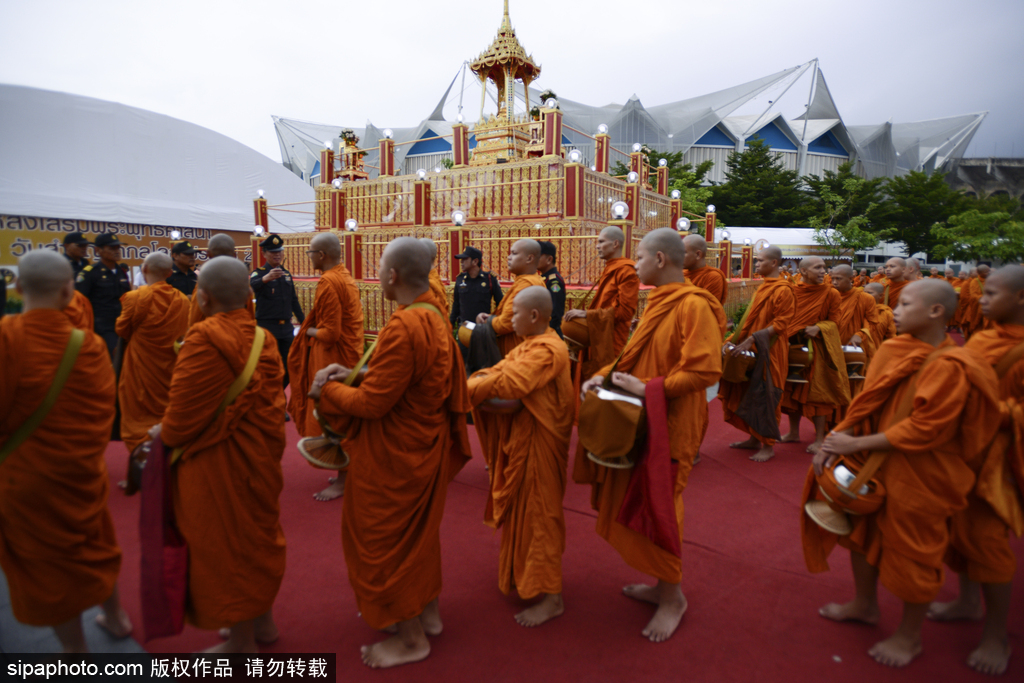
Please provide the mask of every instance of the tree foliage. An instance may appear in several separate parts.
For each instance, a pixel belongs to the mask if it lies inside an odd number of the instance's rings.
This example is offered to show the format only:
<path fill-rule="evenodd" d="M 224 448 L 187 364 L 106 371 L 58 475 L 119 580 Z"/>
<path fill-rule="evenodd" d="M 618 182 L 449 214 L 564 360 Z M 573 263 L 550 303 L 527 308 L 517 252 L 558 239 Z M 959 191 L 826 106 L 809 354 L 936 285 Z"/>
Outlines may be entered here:
<path fill-rule="evenodd" d="M 744 151 L 730 153 L 727 162 L 726 182 L 712 188 L 712 200 L 724 222 L 731 225 L 755 227 L 767 226 L 776 227 L 796 227 L 805 225 L 809 214 L 806 195 L 801 189 L 801 182 L 796 172 L 785 169 L 783 163 L 763 140 L 755 138 L 749 141 Z"/>
<path fill-rule="evenodd" d="M 922 251 L 931 256 L 936 253 L 939 240 L 932 231 L 933 226 L 944 223 L 952 216 L 968 210 L 969 199 L 951 188 L 940 173 L 931 174 L 914 171 L 902 176 L 898 176 L 889 180 L 884 187 L 886 198 L 883 209 L 872 221 L 872 228 L 879 230 L 891 230 L 891 240 L 905 243 L 905 254 L 909 256 Z"/>
<path fill-rule="evenodd" d="M 940 258 L 962 261 L 975 260 L 997 260 L 1005 262 L 1019 262 L 1024 259 L 1024 220 L 1015 219 L 1011 213 L 1003 211 L 984 213 L 976 207 L 949 218 L 945 224 L 937 224 L 931 228 L 931 235 L 935 243 L 934 252 Z"/>
<path fill-rule="evenodd" d="M 703 161 L 695 167 L 691 164 L 682 162 L 684 152 L 661 152 L 646 147 L 642 150 L 647 156 L 650 163 L 656 167 L 662 158 L 666 159 L 668 171 L 668 191 L 679 190 L 682 211 L 703 216 L 712 193 L 711 189 L 701 185 L 714 162 L 710 160 Z M 618 161 L 611 170 L 612 175 L 622 176 L 628 174 L 630 167 Z M 703 235 L 704 231 L 703 223 L 694 223 L 691 229 L 695 229 Z M 655 182 L 652 176 L 651 183 Z"/>
<path fill-rule="evenodd" d="M 814 230 L 814 240 L 826 248 L 833 256 L 851 255 L 855 252 L 875 248 L 880 241 L 889 237 L 892 233 L 890 229 L 882 230 L 872 229 L 869 216 L 877 205 L 873 202 L 860 207 L 861 212 L 857 213 L 851 208 L 865 196 L 864 185 L 871 182 L 864 179 L 851 176 L 843 181 L 837 192 L 827 184 L 823 184 L 817 189 L 816 196 L 818 205 L 816 214 L 809 218 L 809 224 Z"/>

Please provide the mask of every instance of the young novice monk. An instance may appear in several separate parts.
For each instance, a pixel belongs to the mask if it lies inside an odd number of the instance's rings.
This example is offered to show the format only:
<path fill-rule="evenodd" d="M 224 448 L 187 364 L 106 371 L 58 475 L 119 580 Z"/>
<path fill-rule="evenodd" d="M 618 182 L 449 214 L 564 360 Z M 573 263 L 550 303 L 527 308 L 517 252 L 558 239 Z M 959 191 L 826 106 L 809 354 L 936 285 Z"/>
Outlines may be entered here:
<path fill-rule="evenodd" d="M 955 511 L 965 507 L 976 476 L 970 465 L 992 439 L 1000 422 L 997 381 L 991 367 L 970 350 L 960 348 L 945 334 L 946 322 L 956 308 L 956 295 L 946 282 L 927 279 L 906 285 L 895 314 L 900 336 L 883 344 L 870 367 L 864 389 L 850 406 L 846 418 L 829 434 L 814 461 L 804 492 L 804 503 L 818 496 L 815 475 L 843 454 L 863 463 L 865 453 L 882 451 L 889 455 L 874 477 L 886 488 L 886 499 L 878 512 L 855 519 L 852 534 L 840 538 L 818 527 L 806 514 L 801 518 L 805 559 L 810 572 L 827 571 L 827 558 L 836 541 L 850 550 L 856 593 L 850 604 L 829 604 L 818 610 L 822 616 L 836 621 L 855 620 L 874 625 L 879 622 L 878 581 L 904 602 L 903 619 L 894 635 L 874 645 L 868 652 L 876 661 L 891 666 L 904 666 L 921 652 L 921 627 L 929 605 L 943 584 L 943 557 L 949 541 L 948 521 Z"/>
<path fill-rule="evenodd" d="M 688 606 L 681 589 L 682 571 L 680 552 L 683 526 L 683 492 L 708 421 L 706 390 L 720 379 L 722 370 L 721 350 L 726 321 L 724 311 L 715 297 L 704 289 L 686 283 L 683 274 L 684 248 L 677 232 L 667 227 L 649 232 L 637 247 L 637 270 L 641 283 L 657 288 L 651 292 L 643 318 L 628 343 L 610 380 L 615 386 L 651 401 L 666 401 L 668 444 L 647 442 L 651 454 L 667 454 L 672 462 L 662 462 L 672 482 L 651 482 L 651 489 L 671 483 L 671 500 L 646 497 L 651 506 L 665 505 L 668 519 L 640 517 L 641 524 L 623 524 L 624 501 L 634 502 L 636 489 L 630 482 L 637 469 L 610 469 L 589 461 L 582 447 L 576 452 L 574 481 L 592 484 L 592 504 L 598 512 L 597 532 L 613 546 L 630 566 L 656 579 L 656 585 L 637 584 L 625 587 L 625 595 L 658 606 L 655 614 L 642 633 L 653 642 L 661 642 L 672 636 Z M 583 394 L 599 387 L 612 366 L 607 367 L 583 384 Z M 639 525 L 646 533 L 633 530 Z"/>
<path fill-rule="evenodd" d="M 473 418 L 490 468 L 490 489 L 484 520 L 490 526 L 502 529 L 498 584 L 505 595 L 514 587 L 521 598 L 528 600 L 543 594 L 541 601 L 515 616 L 518 623 L 531 628 L 563 613 L 561 559 L 565 546 L 565 528 L 562 505 L 566 486 L 569 444 L 574 416 L 569 408 L 574 400 L 567 346 L 549 324 L 553 301 L 547 288 L 534 286 L 521 291 L 515 298 L 512 322 L 516 334 L 525 340 L 498 364 L 474 374 L 469 380 L 470 402 L 477 407 Z M 522 400 L 523 408 L 515 413 L 496 413 L 478 409 L 482 401 L 493 398 Z"/>
<path fill-rule="evenodd" d="M 873 328 L 872 336 L 876 349 L 885 341 L 897 336 L 897 332 L 892 309 L 883 303 L 884 293 L 884 287 L 879 283 L 872 282 L 865 286 L 864 292 L 872 296 L 876 303 L 876 323 Z"/>
<path fill-rule="evenodd" d="M 1016 559 L 1008 541 L 1011 529 L 1018 537 L 1024 532 L 1024 511 L 1021 485 L 1024 481 L 1024 459 L 1021 448 L 1024 444 L 1024 355 L 1024 267 L 1008 266 L 996 271 L 985 280 L 980 306 L 985 318 L 991 321 L 991 327 L 972 336 L 964 347 L 979 353 L 995 370 L 999 378 L 1004 419 L 1002 428 L 980 469 L 978 485 L 968 498 L 968 507 L 954 514 L 951 526 L 952 536 L 946 563 L 959 574 L 961 593 L 954 602 L 933 604 L 927 616 L 933 620 L 978 619 L 985 613 L 985 625 L 980 644 L 968 657 L 967 664 L 979 672 L 997 675 L 1005 672 L 1010 654 L 1007 624 Z"/>
<path fill-rule="evenodd" d="M 540 255 L 540 243 L 531 239 L 520 239 L 512 245 L 508 259 L 508 269 L 514 276 L 514 282 L 509 292 L 504 296 L 493 314 L 479 313 L 475 322 L 480 325 L 490 319 L 497 338 L 498 345 L 503 357 L 524 340 L 515 332 L 512 325 L 512 312 L 515 296 L 524 289 L 531 286 L 544 286 L 544 280 L 537 273 L 537 266 Z"/>

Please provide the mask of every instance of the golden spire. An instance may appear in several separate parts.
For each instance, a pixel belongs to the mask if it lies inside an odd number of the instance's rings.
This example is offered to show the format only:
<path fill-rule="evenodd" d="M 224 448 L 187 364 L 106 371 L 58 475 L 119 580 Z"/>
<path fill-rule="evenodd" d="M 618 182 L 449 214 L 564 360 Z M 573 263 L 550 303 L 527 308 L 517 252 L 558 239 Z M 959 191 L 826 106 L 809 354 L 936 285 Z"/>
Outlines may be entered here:
<path fill-rule="evenodd" d="M 504 70 L 503 66 L 511 64 L 514 77 L 528 84 L 540 75 L 541 67 L 533 62 L 532 55 L 528 55 L 518 40 L 512 27 L 509 13 L 508 0 L 504 0 L 504 11 L 502 23 L 494 40 L 489 47 L 470 63 L 471 70 L 483 80 L 489 79 L 499 84 L 499 91 L 505 79 L 499 74 Z"/>

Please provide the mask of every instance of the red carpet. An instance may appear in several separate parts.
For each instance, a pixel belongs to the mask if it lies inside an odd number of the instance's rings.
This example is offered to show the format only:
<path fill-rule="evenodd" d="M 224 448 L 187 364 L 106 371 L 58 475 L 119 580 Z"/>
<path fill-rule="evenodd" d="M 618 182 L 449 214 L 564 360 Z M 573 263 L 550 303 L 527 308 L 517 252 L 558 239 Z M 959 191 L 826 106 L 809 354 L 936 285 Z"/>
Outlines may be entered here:
<path fill-rule="evenodd" d="M 359 646 L 381 639 L 358 618 L 340 544 L 340 503 L 317 503 L 311 494 L 326 485 L 327 473 L 312 469 L 291 446 L 284 455 L 286 486 L 282 496 L 283 524 L 288 541 L 288 569 L 274 610 L 282 638 L 266 652 L 338 652 L 338 680 L 515 681 L 744 681 L 990 681 L 962 664 L 980 636 L 980 623 L 925 624 L 924 653 L 903 672 L 874 664 L 865 651 L 896 627 L 901 609 L 897 600 L 881 589 L 883 618 L 880 627 L 831 623 L 817 616 L 817 607 L 832 600 L 847 601 L 854 593 L 846 552 L 836 549 L 831 573 L 810 576 L 803 565 L 798 532 L 798 501 L 809 458 L 800 444 L 782 444 L 774 461 L 759 465 L 747 460 L 748 452 L 727 449 L 740 433 L 722 422 L 718 401 L 712 404 L 712 425 L 685 495 L 687 514 L 683 552 L 683 589 L 691 605 L 677 633 L 665 644 L 651 644 L 639 635 L 654 609 L 622 596 L 621 587 L 644 579 L 595 534 L 588 489 L 570 482 L 566 496 L 567 548 L 564 561 L 566 615 L 536 629 L 522 629 L 512 619 L 523 603 L 497 591 L 498 536 L 482 523 L 487 477 L 480 457 L 474 458 L 450 488 L 443 528 L 445 587 L 440 603 L 446 631 L 432 641 L 432 653 L 427 662 L 386 671 L 370 671 L 359 662 Z M 139 625 L 137 498 L 126 498 L 115 488 L 110 500 L 125 558 L 120 584 L 125 605 L 134 622 Z M 1016 654 L 1004 681 L 1024 678 L 1024 581 L 1018 576 L 1011 615 L 1011 640 Z M 181 636 L 147 643 L 151 652 L 187 652 L 217 643 L 217 635 L 188 627 Z M 126 457 L 122 443 L 114 443 L 107 452 L 113 481 L 123 477 Z M 956 578 L 949 575 L 940 600 L 954 595 Z M 294 427 L 288 422 L 290 444 L 298 441 Z M 811 426 L 805 422 L 803 435 L 809 441 Z"/>

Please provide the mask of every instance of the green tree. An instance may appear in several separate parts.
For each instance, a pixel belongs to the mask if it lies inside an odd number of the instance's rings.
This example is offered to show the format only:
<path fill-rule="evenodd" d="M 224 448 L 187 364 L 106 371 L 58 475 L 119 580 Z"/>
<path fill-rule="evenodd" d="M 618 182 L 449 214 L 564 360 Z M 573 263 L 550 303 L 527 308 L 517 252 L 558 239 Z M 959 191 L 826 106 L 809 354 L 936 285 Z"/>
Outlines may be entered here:
<path fill-rule="evenodd" d="M 809 190 L 808 207 L 811 217 L 816 216 L 827 222 L 844 223 L 861 216 L 866 218 L 865 228 L 870 231 L 873 217 L 884 215 L 885 209 L 882 200 L 882 189 L 885 184 L 886 178 L 866 179 L 857 176 L 853 171 L 853 164 L 846 162 L 839 166 L 838 171 L 826 170 L 822 177 L 814 176 L 804 176 L 802 180 Z M 832 215 L 837 208 L 841 209 L 841 214 L 833 217 Z M 841 207 L 837 206 L 835 197 L 841 199 Z"/>
<path fill-rule="evenodd" d="M 1006 262 L 1020 262 L 1024 257 L 1024 220 L 1016 219 L 1008 212 L 984 213 L 975 207 L 962 213 L 949 217 L 945 224 L 937 224 L 931 228 L 931 234 L 936 243 L 934 251 L 938 257 L 961 261 L 978 259 L 985 260 L 998 260 Z"/>
<path fill-rule="evenodd" d="M 809 225 L 814 228 L 814 240 L 825 248 L 834 256 L 851 255 L 857 251 L 874 248 L 882 239 L 886 239 L 892 234 L 891 230 L 876 231 L 871 229 L 869 216 L 877 206 L 873 201 L 864 206 L 862 200 L 869 191 L 871 181 L 850 174 L 837 189 L 833 188 L 837 175 L 833 174 L 815 188 L 815 214 L 808 219 Z M 854 205 L 859 207 L 859 214 L 853 210 Z"/>
<path fill-rule="evenodd" d="M 794 227 L 805 225 L 808 217 L 807 199 L 800 187 L 800 179 L 795 171 L 786 170 L 783 163 L 762 139 L 756 138 L 749 140 L 744 151 L 731 153 L 727 160 L 726 182 L 712 188 L 712 200 L 724 222 L 734 226 L 757 227 L 763 226 L 780 227 Z"/>
<path fill-rule="evenodd" d="M 937 256 L 938 237 L 931 229 L 937 224 L 944 224 L 951 216 L 962 213 L 968 209 L 968 198 L 949 187 L 941 174 L 914 171 L 905 175 L 892 178 L 883 187 L 888 200 L 884 202 L 883 211 L 873 217 L 872 227 L 881 230 L 892 230 L 891 239 L 905 243 L 905 254 L 909 256 L 919 252 Z"/>
<path fill-rule="evenodd" d="M 648 157 L 648 163 L 657 167 L 661 159 L 665 159 L 668 170 L 668 191 L 679 190 L 682 210 L 697 216 L 704 216 L 712 193 L 710 188 L 701 186 L 714 163 L 710 160 L 703 161 L 695 167 L 691 164 L 682 162 L 684 152 L 660 152 L 645 146 L 642 150 Z M 611 171 L 611 175 L 622 176 L 629 174 L 629 167 L 622 162 L 616 162 Z M 704 235 L 704 223 L 694 223 L 691 228 Z M 655 182 L 653 169 L 651 183 Z"/>

